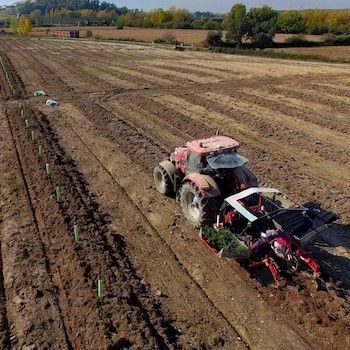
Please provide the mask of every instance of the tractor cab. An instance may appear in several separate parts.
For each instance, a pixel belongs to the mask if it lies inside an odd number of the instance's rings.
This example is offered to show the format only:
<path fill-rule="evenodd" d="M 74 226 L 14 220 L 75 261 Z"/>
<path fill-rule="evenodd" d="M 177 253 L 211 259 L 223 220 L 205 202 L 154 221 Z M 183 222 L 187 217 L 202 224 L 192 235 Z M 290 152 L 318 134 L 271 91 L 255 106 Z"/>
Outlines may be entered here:
<path fill-rule="evenodd" d="M 177 169 L 182 173 L 187 175 L 193 173 L 209 174 L 215 170 L 227 168 L 235 168 L 244 164 L 248 161 L 238 154 L 239 143 L 231 138 L 224 136 L 217 136 L 204 139 L 191 141 L 186 144 L 186 147 L 182 147 L 176 148 L 175 152 L 172 157 Z"/>
<path fill-rule="evenodd" d="M 187 143 L 186 154 L 186 167 L 185 171 L 187 174 L 194 173 L 210 174 L 220 169 L 232 169 L 243 165 L 248 162 L 245 158 L 238 154 L 239 143 L 231 138 L 223 136 L 216 136 L 210 138 L 199 140 L 195 140 Z"/>
<path fill-rule="evenodd" d="M 186 217 L 195 227 L 199 227 L 205 224 L 214 224 L 218 209 L 225 198 L 250 187 L 257 186 L 257 180 L 255 176 L 246 166 L 247 160 L 238 153 L 239 143 L 230 137 L 216 135 L 208 138 L 187 142 L 186 146 L 176 148 L 169 158 L 159 163 L 154 170 L 154 180 L 157 190 L 164 195 L 175 196 L 179 201 Z"/>
<path fill-rule="evenodd" d="M 247 159 L 238 153 L 239 143 L 233 139 L 225 136 L 215 136 L 210 138 L 191 141 L 187 143 L 185 147 L 176 148 L 175 152 L 171 155 L 171 160 L 174 164 L 176 168 L 178 176 L 182 179 L 192 174 L 199 174 L 205 176 L 210 176 L 217 184 L 220 189 L 222 198 L 239 191 L 257 185 L 257 180 L 253 173 L 246 167 Z"/>

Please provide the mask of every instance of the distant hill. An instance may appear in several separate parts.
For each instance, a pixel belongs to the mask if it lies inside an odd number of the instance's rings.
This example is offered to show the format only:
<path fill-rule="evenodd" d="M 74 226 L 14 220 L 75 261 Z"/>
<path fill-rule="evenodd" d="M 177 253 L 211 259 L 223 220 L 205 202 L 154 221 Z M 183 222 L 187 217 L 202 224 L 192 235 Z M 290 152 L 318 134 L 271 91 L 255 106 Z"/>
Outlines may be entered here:
<path fill-rule="evenodd" d="M 130 10 L 125 7 L 119 8 L 114 4 L 105 1 L 101 2 L 98 0 L 25 0 L 27 1 L 22 1 L 10 6 L 5 7 L 7 11 L 18 14 L 29 15 L 35 11 L 40 11 L 40 14 L 43 16 L 51 10 L 54 10 L 64 8 L 71 11 L 77 11 L 85 9 L 89 10 L 100 11 L 112 11 L 119 15 L 126 13 Z"/>

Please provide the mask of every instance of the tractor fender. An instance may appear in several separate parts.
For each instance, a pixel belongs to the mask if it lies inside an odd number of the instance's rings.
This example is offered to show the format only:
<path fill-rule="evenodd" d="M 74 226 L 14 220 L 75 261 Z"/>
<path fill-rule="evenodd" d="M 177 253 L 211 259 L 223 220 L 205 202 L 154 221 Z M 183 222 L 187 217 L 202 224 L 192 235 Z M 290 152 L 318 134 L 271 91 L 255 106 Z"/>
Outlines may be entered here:
<path fill-rule="evenodd" d="M 173 183 L 174 181 L 175 174 L 176 172 L 176 168 L 174 164 L 169 160 L 166 160 L 159 163 L 159 167 L 160 166 L 166 171 L 170 178 Z"/>
<path fill-rule="evenodd" d="M 207 175 L 204 175 L 196 173 L 193 173 L 188 175 L 184 178 L 183 182 L 191 182 L 195 184 L 195 185 L 204 196 L 208 198 L 212 198 L 221 196 L 221 192 L 219 187 L 215 180 L 211 177 Z"/>

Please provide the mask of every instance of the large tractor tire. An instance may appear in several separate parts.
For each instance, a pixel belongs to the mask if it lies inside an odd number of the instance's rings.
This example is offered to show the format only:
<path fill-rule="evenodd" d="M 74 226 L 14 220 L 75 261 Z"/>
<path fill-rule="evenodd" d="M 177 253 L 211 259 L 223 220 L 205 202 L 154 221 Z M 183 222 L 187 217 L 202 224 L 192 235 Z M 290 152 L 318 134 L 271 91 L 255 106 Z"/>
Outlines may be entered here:
<path fill-rule="evenodd" d="M 162 194 L 168 196 L 170 196 L 174 194 L 174 182 L 173 184 L 174 179 L 170 178 L 172 174 L 168 174 L 172 172 L 172 167 L 168 166 L 168 172 L 165 168 L 164 165 L 162 166 L 163 163 L 159 163 L 154 169 L 153 176 L 154 174 L 154 181 L 156 189 Z M 169 160 L 170 165 L 171 165 L 175 168 L 171 162 Z"/>
<path fill-rule="evenodd" d="M 215 222 L 217 213 L 217 209 L 218 203 L 216 198 L 208 198 L 202 195 L 196 186 L 191 182 L 185 182 L 181 187 L 179 191 L 179 195 L 180 203 L 186 218 L 191 224 L 197 228 L 207 225 L 211 225 Z"/>

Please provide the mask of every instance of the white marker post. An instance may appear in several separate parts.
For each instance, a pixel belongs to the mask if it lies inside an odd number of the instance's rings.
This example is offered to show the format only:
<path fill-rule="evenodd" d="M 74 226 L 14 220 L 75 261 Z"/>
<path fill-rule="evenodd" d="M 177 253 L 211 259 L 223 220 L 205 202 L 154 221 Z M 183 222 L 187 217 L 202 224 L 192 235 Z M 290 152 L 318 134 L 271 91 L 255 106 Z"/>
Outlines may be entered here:
<path fill-rule="evenodd" d="M 56 198 L 57 202 L 61 202 L 61 192 L 59 186 L 56 186 L 55 189 Z"/>
<path fill-rule="evenodd" d="M 50 177 L 51 173 L 50 164 L 48 163 L 46 163 L 45 166 L 47 177 Z"/>
<path fill-rule="evenodd" d="M 74 238 L 76 243 L 80 243 L 80 231 L 79 226 L 75 224 L 73 227 L 74 234 Z"/>
<path fill-rule="evenodd" d="M 104 290 L 102 280 L 100 277 L 97 282 L 97 293 L 99 298 L 101 299 L 103 296 L 103 291 L 104 293 L 103 288 Z"/>

